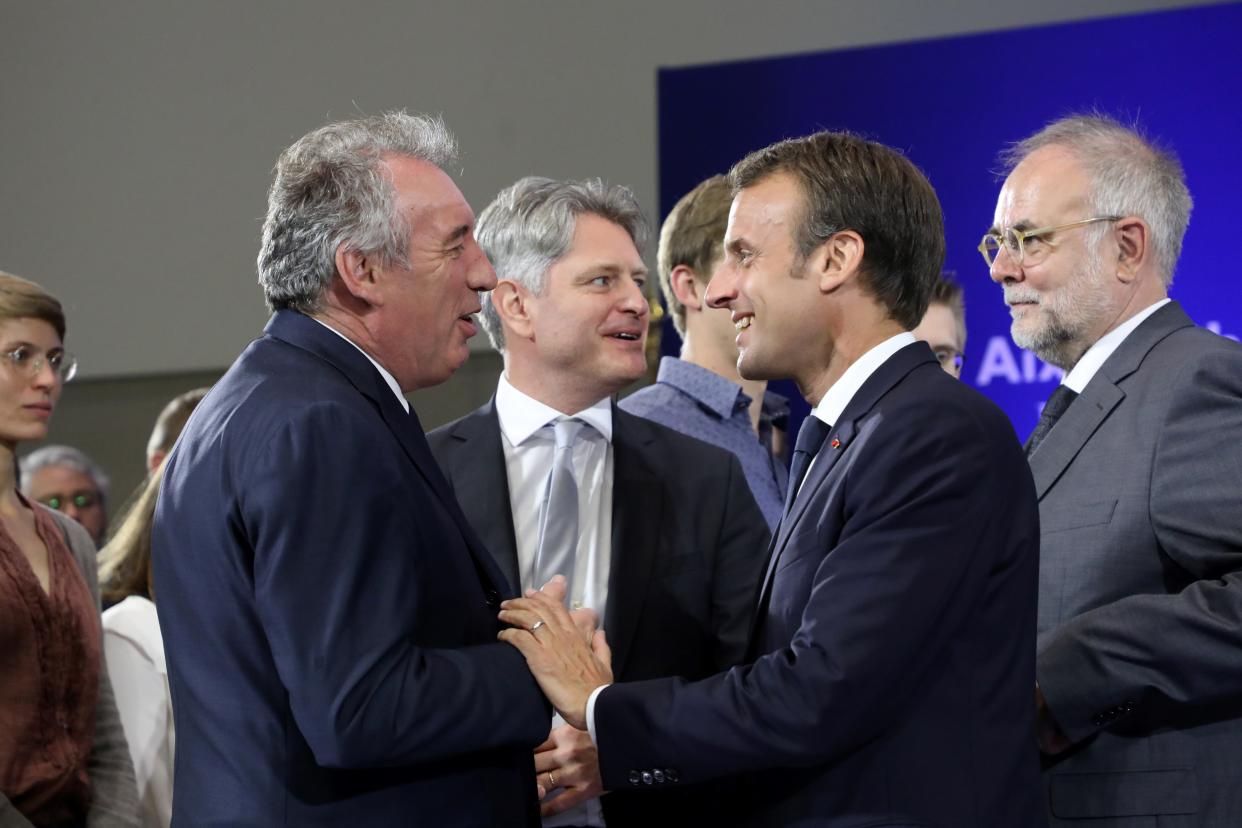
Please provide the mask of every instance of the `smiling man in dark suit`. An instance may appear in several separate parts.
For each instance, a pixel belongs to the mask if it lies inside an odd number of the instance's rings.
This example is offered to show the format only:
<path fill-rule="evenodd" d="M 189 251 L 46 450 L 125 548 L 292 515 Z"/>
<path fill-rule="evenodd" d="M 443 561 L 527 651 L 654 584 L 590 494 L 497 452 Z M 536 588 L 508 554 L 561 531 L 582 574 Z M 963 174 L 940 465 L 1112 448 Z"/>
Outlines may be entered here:
<path fill-rule="evenodd" d="M 514 584 L 536 588 L 558 573 L 568 578 L 570 602 L 595 608 L 614 643 L 617 673 L 633 680 L 680 674 L 702 677 L 741 660 L 769 532 L 735 456 L 618 409 L 610 397 L 644 374 L 648 305 L 642 289 L 648 273 L 639 252 L 647 228 L 629 190 L 595 181 L 563 182 L 527 177 L 504 191 L 479 215 L 478 238 L 499 275 L 497 287 L 484 299 L 483 323 L 506 364 L 493 400 L 478 411 L 429 435 L 432 446 L 471 521 Z M 652 799 L 610 795 L 597 800 L 600 784 L 588 736 L 559 722 L 534 758 L 541 783 L 552 795 L 545 804 L 545 825 L 608 826 L 707 823 L 721 820 L 716 792 L 676 792 Z"/>
<path fill-rule="evenodd" d="M 590 654 L 562 607 L 540 595 L 506 603 L 502 618 L 518 627 L 500 634 L 523 651 L 550 699 L 571 724 L 591 729 L 606 786 L 642 790 L 666 789 L 729 774 L 749 801 L 731 823 L 773 826 L 943 826 L 947 828 L 1027 828 L 1041 824 L 1031 690 L 1038 532 L 1033 483 L 1011 425 L 995 405 L 942 371 L 930 349 L 909 332 L 922 318 L 941 269 L 944 247 L 940 207 L 930 184 L 911 163 L 887 147 L 846 134 L 828 132 L 772 145 L 745 158 L 730 173 L 735 196 L 725 237 L 727 265 L 710 283 L 707 301 L 730 309 L 738 331 L 739 373 L 746 378 L 793 378 L 814 408 L 797 439 L 789 494 L 758 603 L 747 665 L 696 682 L 674 679 L 612 684 L 603 643 Z"/>
<path fill-rule="evenodd" d="M 1198 327 L 1168 294 L 1190 216 L 1191 200 L 1178 159 L 1134 130 L 1103 116 L 1077 116 L 1056 121 L 1021 143 L 1008 156 L 1011 170 L 998 198 L 994 224 L 980 246 L 1012 312 L 1012 339 L 1068 372 L 1048 402 L 1026 447 L 1039 498 L 1041 533 L 1036 702 L 1045 761 L 1046 802 L 1053 824 L 1222 828 L 1242 824 L 1242 483 L 1242 345 Z M 1233 249 L 1233 240 L 1213 239 L 1207 242 Z"/>
<path fill-rule="evenodd" d="M 402 393 L 444 381 L 465 361 L 479 292 L 494 285 L 494 273 L 473 238 L 473 212 L 443 168 L 453 161 L 456 143 L 439 120 L 391 112 L 385 116 L 328 125 L 301 138 L 278 160 L 259 259 L 260 282 L 273 315 L 262 337 L 251 344 L 197 406 L 167 464 L 155 522 L 152 556 L 177 734 L 172 824 L 202 826 L 483 826 L 539 824 L 530 750 L 545 737 L 548 708 L 520 657 L 496 639 L 496 608 L 507 580 L 471 531 L 426 444 L 421 426 Z"/>

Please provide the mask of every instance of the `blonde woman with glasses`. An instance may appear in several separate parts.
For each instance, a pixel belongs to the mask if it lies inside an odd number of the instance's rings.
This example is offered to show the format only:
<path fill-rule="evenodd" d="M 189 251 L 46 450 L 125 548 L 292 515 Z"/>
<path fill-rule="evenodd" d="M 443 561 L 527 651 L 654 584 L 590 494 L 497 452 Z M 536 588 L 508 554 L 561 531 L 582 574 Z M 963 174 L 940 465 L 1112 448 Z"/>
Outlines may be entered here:
<path fill-rule="evenodd" d="M 36 284 L 0 272 L 0 828 L 61 828 L 65 826 L 137 826 L 136 790 L 130 759 L 103 660 L 94 544 L 84 529 L 72 520 L 19 494 L 16 483 L 16 450 L 22 442 L 43 440 L 64 384 L 74 376 L 77 361 L 64 350 L 65 319 L 60 303 Z"/>

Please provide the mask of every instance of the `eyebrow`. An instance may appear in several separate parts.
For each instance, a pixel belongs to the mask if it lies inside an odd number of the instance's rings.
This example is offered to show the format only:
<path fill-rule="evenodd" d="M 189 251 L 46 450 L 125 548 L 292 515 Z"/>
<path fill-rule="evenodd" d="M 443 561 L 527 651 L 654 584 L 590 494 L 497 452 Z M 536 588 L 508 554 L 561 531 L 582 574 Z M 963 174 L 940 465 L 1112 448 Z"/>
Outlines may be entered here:
<path fill-rule="evenodd" d="M 471 232 L 471 225 L 467 224 L 463 224 L 455 229 L 454 231 L 447 236 L 444 243 L 450 245 L 459 241 Z"/>
<path fill-rule="evenodd" d="M 742 249 L 748 246 L 746 239 L 743 236 L 729 241 L 725 245 L 725 249 L 726 253 L 730 253 L 736 256 L 739 255 Z"/>
<path fill-rule="evenodd" d="M 25 347 L 37 350 L 42 350 L 41 346 L 31 342 L 23 340 L 18 340 L 13 342 L 7 343 L 1 346 L 6 351 L 10 351 Z M 50 354 L 63 351 L 65 346 L 59 344 L 47 349 L 45 353 Z"/>

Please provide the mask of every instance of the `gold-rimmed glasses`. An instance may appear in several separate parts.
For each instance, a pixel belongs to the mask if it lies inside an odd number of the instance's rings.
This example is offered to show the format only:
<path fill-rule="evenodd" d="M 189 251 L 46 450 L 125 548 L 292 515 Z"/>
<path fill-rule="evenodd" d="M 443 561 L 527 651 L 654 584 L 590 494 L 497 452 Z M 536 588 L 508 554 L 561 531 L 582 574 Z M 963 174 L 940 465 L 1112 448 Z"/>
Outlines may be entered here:
<path fill-rule="evenodd" d="M 1118 221 L 1122 216 L 1111 215 L 1094 217 L 1058 225 L 1022 230 L 1012 227 L 1002 228 L 1000 232 L 990 232 L 984 235 L 977 248 L 985 260 L 990 271 L 1000 250 L 1003 246 L 1008 252 L 1016 265 L 1020 267 L 1027 264 L 1036 265 L 1045 258 L 1054 246 L 1052 242 L 1043 237 L 1057 231 L 1073 228 L 1102 221 Z"/>

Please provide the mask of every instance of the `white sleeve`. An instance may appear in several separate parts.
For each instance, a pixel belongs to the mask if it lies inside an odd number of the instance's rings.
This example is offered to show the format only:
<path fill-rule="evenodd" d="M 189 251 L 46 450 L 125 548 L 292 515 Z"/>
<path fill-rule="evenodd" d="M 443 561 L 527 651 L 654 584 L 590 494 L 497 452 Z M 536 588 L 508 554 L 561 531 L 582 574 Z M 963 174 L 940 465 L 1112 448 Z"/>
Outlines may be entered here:
<path fill-rule="evenodd" d="M 114 690 L 117 707 L 134 766 L 144 824 L 150 824 L 151 815 L 161 815 L 160 824 L 167 825 L 171 812 L 172 755 L 170 709 L 166 679 L 149 656 L 136 642 L 105 625 L 104 646 L 108 671 Z"/>

